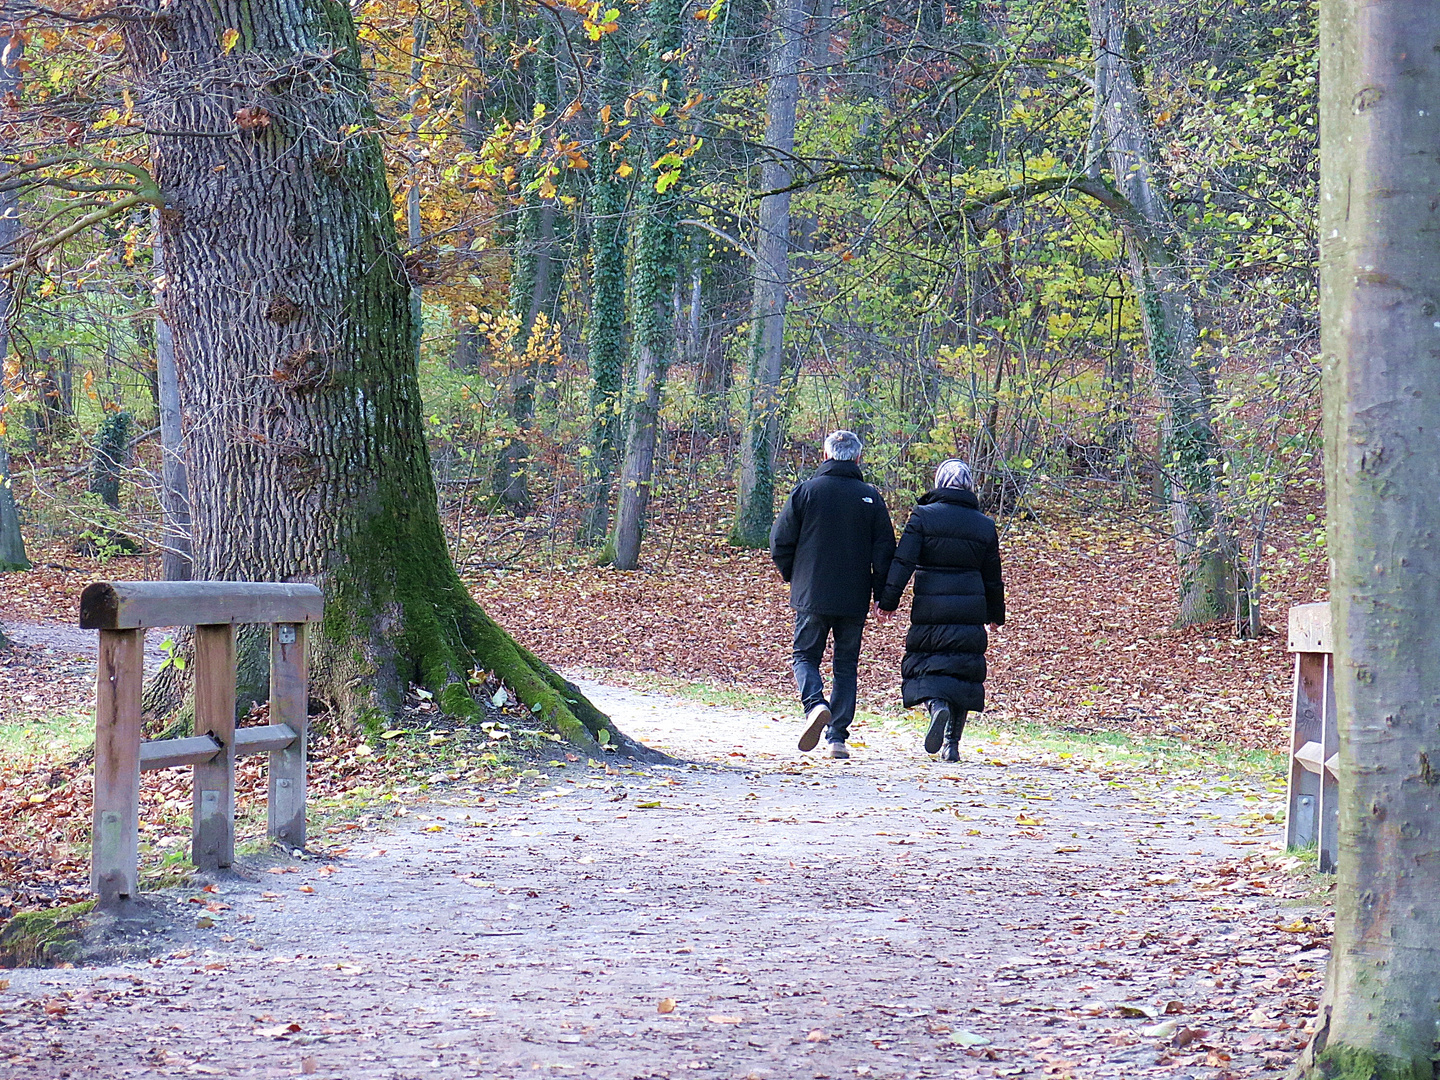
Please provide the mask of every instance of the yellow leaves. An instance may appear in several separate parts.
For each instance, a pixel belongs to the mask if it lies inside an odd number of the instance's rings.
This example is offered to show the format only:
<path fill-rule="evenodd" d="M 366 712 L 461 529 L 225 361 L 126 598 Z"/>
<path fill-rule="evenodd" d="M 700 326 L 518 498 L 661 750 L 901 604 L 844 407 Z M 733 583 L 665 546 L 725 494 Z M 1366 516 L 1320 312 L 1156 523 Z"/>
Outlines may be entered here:
<path fill-rule="evenodd" d="M 234 28 L 227 28 L 220 34 L 220 43 L 223 54 L 228 54 L 234 49 L 240 38 L 240 32 Z"/>
<path fill-rule="evenodd" d="M 597 41 L 604 35 L 613 32 L 618 28 L 619 10 L 614 8 L 603 9 L 601 3 L 595 3 L 590 7 L 588 15 L 583 22 L 583 26 L 590 40 Z"/>
<path fill-rule="evenodd" d="M 716 21 L 723 10 L 724 6 L 725 0 L 716 0 L 707 8 L 701 8 L 694 13 L 694 17 L 698 20 L 706 20 L 712 22 Z"/>
<path fill-rule="evenodd" d="M 608 103 L 601 108 L 599 115 L 602 124 L 608 125 L 610 122 L 612 106 Z"/>
<path fill-rule="evenodd" d="M 622 162 L 615 171 L 616 175 L 622 179 L 627 178 L 634 172 L 633 167 L 627 162 Z"/>
<path fill-rule="evenodd" d="M 582 107 L 582 101 L 577 97 L 563 112 L 560 118 L 562 122 L 570 120 L 579 113 Z"/>
<path fill-rule="evenodd" d="M 1155 127 L 1161 127 L 1171 119 L 1173 114 L 1170 110 L 1164 110 L 1155 117 Z"/>

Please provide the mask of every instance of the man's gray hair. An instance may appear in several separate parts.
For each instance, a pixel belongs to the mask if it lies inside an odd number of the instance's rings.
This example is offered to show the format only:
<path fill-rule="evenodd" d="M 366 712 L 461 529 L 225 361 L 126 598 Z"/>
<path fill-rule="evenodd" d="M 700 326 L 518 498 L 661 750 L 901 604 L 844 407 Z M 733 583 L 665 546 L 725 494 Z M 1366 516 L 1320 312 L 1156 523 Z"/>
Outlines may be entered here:
<path fill-rule="evenodd" d="M 959 459 L 949 459 L 941 464 L 936 470 L 934 482 L 935 488 L 955 487 L 974 490 L 974 483 L 972 474 L 969 464 Z"/>
<path fill-rule="evenodd" d="M 831 459 L 843 461 L 859 461 L 863 450 L 863 444 L 859 436 L 853 432 L 841 429 L 831 433 L 824 439 L 824 450 Z"/>

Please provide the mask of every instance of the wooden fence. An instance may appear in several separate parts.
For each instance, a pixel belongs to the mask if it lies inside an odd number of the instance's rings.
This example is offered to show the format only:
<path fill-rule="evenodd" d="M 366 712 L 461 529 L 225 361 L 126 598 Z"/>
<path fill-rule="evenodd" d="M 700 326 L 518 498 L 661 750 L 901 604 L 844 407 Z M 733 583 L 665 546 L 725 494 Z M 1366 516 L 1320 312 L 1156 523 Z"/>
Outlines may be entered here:
<path fill-rule="evenodd" d="M 306 626 L 322 618 L 321 590 L 311 585 L 206 581 L 94 583 L 81 596 L 80 627 L 99 631 L 91 885 L 102 908 L 138 896 L 139 776 L 142 770 L 188 765 L 194 767 L 191 859 L 198 869 L 214 870 L 230 866 L 234 859 L 234 773 L 236 756 L 269 752 L 268 835 L 298 849 L 306 843 L 305 807 L 307 702 Z M 141 741 L 141 701 L 145 628 L 193 626 L 194 735 L 187 738 Z M 235 625 L 270 624 L 270 724 L 236 729 L 236 672 Z"/>
<path fill-rule="evenodd" d="M 1335 713 L 1333 638 L 1329 603 L 1313 603 L 1290 608 L 1288 648 L 1295 656 L 1286 835 L 1286 847 L 1318 846 L 1320 871 L 1334 872 L 1338 827 L 1338 731 Z"/>

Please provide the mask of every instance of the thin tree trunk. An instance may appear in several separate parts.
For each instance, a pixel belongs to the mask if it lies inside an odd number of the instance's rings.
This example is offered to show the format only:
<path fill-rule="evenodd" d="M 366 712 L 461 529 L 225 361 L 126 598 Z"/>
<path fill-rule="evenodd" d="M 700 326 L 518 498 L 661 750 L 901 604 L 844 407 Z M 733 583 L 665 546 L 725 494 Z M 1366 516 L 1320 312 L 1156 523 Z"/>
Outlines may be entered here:
<path fill-rule="evenodd" d="M 1437 1009 L 1440 993 L 1440 670 L 1434 646 L 1440 636 L 1440 501 L 1435 494 L 1436 436 L 1440 429 L 1440 373 L 1434 357 L 1440 322 L 1440 158 L 1440 52 L 1440 7 L 1428 0 L 1359 5 L 1342 0 L 1321 3 L 1321 297 L 1326 480 L 1336 703 L 1339 722 L 1339 835 L 1335 933 L 1317 1030 L 1293 1074 L 1311 1080 L 1432 1080 L 1435 1074 Z"/>
<path fill-rule="evenodd" d="M 188 485 L 185 457 L 183 422 L 173 336 L 165 316 L 164 267 L 163 245 L 159 243 L 158 231 L 153 249 L 153 267 L 156 280 L 156 301 L 161 310 L 154 323 L 162 467 L 161 499 L 163 519 L 161 563 L 163 580 L 189 580 L 191 576 L 191 554 Z"/>
<path fill-rule="evenodd" d="M 625 343 L 626 181 L 617 173 L 626 158 L 617 137 L 621 134 L 610 126 L 619 123 L 628 89 L 628 66 L 622 29 L 603 36 L 600 43 L 599 94 L 606 119 L 601 120 L 597 169 L 590 205 L 592 267 L 590 308 L 586 328 L 592 384 L 590 398 L 592 425 L 587 464 L 588 507 L 580 538 L 588 543 L 600 543 L 609 532 L 613 478 L 623 436 L 622 413 Z"/>
<path fill-rule="evenodd" d="M 607 722 L 578 691 L 509 637 L 471 599 L 447 555 L 424 434 L 415 357 L 417 326 L 402 260 L 355 29 L 348 7 L 323 0 L 251 0 L 234 49 L 222 51 L 226 23 L 212 6 L 147 0 L 123 32 L 153 130 L 152 164 L 166 199 L 161 221 L 169 317 L 188 438 L 195 575 L 201 579 L 313 581 L 326 590 L 327 617 L 312 639 L 312 693 L 331 700 L 346 718 L 376 725 L 398 709 L 411 682 L 429 686 L 452 716 L 476 713 L 467 677 L 476 667 L 499 676 L 569 738 L 592 748 Z"/>
<path fill-rule="evenodd" d="M 555 256 L 556 199 L 529 191 L 521 208 L 516 227 L 509 301 L 512 314 L 520 321 L 512 348 L 519 365 L 508 373 L 508 411 L 514 429 L 501 451 L 496 472 L 496 494 L 505 508 L 518 515 L 528 514 L 534 509 L 529 480 L 530 458 L 529 434 L 533 421 L 537 370 L 527 351 L 539 314 L 552 314 L 559 281 Z M 558 96 L 555 51 L 558 47 L 552 21 L 546 17 L 533 67 L 534 81 L 532 88 L 534 102 L 544 108 L 544 117 L 554 118 Z M 534 163 L 526 171 L 527 182 L 538 179 Z"/>
<path fill-rule="evenodd" d="M 3 374 L 0 374 L 0 571 L 28 569 L 31 564 L 27 558 L 11 481 L 11 467 L 4 430 L 6 390 Z M 15 255 L 20 229 L 17 192 L 13 189 L 0 192 L 0 256 L 8 262 Z M 4 62 L 0 66 L 0 97 L 20 94 L 23 41 L 16 32 L 14 36 L 4 35 Z M 8 353 L 10 321 L 13 307 L 13 296 L 10 277 L 0 277 L 0 369 Z"/>
<path fill-rule="evenodd" d="M 738 546 L 765 547 L 774 517 L 774 463 L 781 432 L 785 318 L 789 279 L 790 192 L 766 195 L 761 201 L 753 273 L 751 388 L 746 430 L 742 448 L 737 515 L 729 540 Z M 804 0 L 777 0 L 773 23 L 775 43 L 771 61 L 765 140 L 770 155 L 760 170 L 762 190 L 773 191 L 788 186 L 793 180 L 796 113 L 800 87 L 799 72 L 805 17 Z"/>
<path fill-rule="evenodd" d="M 1168 249 L 1179 228 L 1154 175 L 1155 154 L 1145 121 L 1145 108 L 1132 63 L 1124 51 L 1127 26 L 1124 0 L 1088 0 L 1098 92 L 1104 95 L 1097 110 L 1116 187 L 1133 208 L 1134 216 L 1125 225 L 1132 283 L 1140 303 L 1144 333 L 1164 411 L 1161 434 L 1161 453 L 1181 578 L 1176 625 L 1210 622 L 1230 614 L 1236 573 L 1234 538 L 1221 510 L 1217 469 L 1219 446 L 1212 420 L 1213 376 L 1199 352 L 1189 282 Z"/>
<path fill-rule="evenodd" d="M 652 486 L 659 431 L 659 415 L 670 364 L 673 333 L 671 298 L 675 277 L 678 180 L 664 187 L 649 164 L 657 160 L 672 136 L 668 113 L 658 117 L 653 114 L 642 186 L 632 285 L 633 291 L 635 374 L 614 530 L 607 550 L 600 558 L 623 570 L 637 568 Z M 653 0 L 650 13 L 650 81 L 657 98 L 657 109 L 679 101 L 680 73 L 675 57 L 681 43 L 679 0 Z"/>

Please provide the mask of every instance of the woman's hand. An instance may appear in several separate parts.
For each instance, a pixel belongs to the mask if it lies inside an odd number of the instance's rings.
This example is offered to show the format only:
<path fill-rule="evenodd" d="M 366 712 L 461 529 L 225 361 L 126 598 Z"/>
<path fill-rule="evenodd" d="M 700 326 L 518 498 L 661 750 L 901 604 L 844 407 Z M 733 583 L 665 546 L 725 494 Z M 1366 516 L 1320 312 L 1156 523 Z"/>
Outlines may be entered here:
<path fill-rule="evenodd" d="M 990 623 L 985 625 L 987 630 L 991 635 L 998 633 L 1000 624 Z"/>

